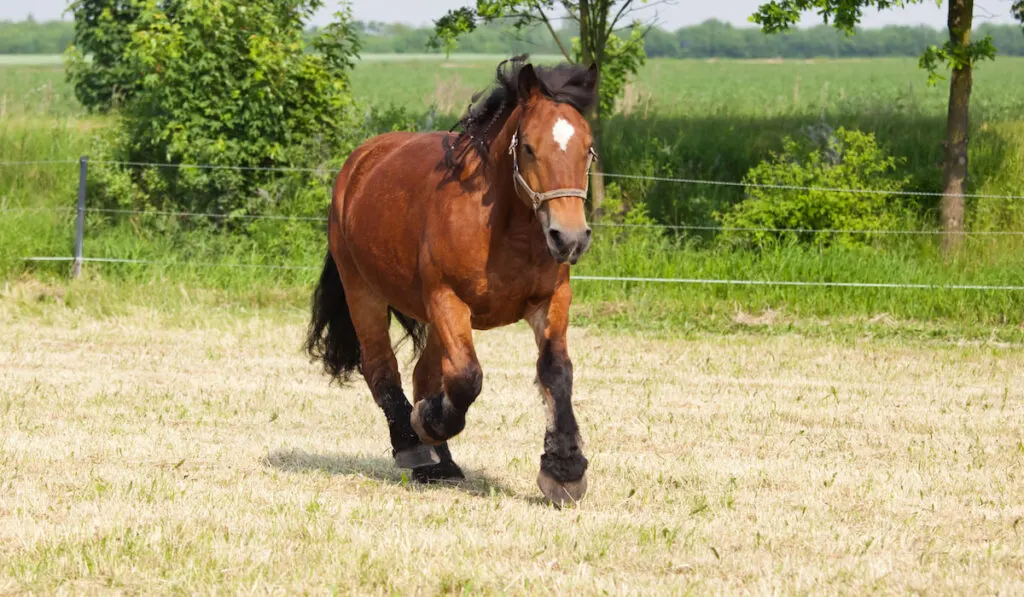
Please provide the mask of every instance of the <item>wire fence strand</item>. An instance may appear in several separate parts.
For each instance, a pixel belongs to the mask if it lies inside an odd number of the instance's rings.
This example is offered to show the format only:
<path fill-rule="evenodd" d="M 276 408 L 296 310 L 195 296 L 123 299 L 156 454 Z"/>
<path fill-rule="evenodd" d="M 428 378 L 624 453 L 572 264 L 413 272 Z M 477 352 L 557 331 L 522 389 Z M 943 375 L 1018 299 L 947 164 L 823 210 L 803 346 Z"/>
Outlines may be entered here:
<path fill-rule="evenodd" d="M 216 170 L 247 171 L 274 172 L 300 172 L 328 174 L 340 168 L 340 164 L 337 168 L 325 166 L 313 167 L 270 166 L 266 167 L 256 166 L 239 166 L 229 165 L 176 163 L 143 162 L 108 160 L 90 160 L 90 164 L 115 165 L 137 167 L 193 169 Z"/>
<path fill-rule="evenodd" d="M 0 208 L 0 213 L 32 213 L 51 212 L 55 213 L 68 212 L 74 212 L 75 208 L 71 206 L 60 206 L 38 207 L 24 207 L 19 206 L 15 207 L 4 207 Z"/>
<path fill-rule="evenodd" d="M 654 229 L 684 231 L 727 231 L 773 233 L 795 233 L 885 235 L 953 235 L 976 236 L 1024 236 L 1024 231 L 971 231 L 953 232 L 940 230 L 835 229 L 752 227 L 738 227 L 703 225 L 632 224 L 608 222 L 594 222 L 592 226 L 602 228 L 633 229 Z M 240 214 L 225 214 L 221 213 L 125 209 L 113 208 L 86 208 L 86 213 L 99 213 L 117 215 L 134 215 L 168 217 L 225 219 L 270 220 L 327 222 L 327 217 L 278 215 Z"/>
<path fill-rule="evenodd" d="M 756 183 L 731 181 L 709 180 L 690 178 L 613 173 L 601 173 L 602 177 L 682 184 L 802 191 L 859 194 L 879 194 L 918 197 L 939 197 L 946 196 L 944 192 L 930 191 L 912 191 L 844 188 Z M 96 159 L 90 160 L 90 164 L 116 165 L 138 167 L 222 170 L 249 171 L 285 172 L 331 173 L 340 168 L 326 165 L 318 167 L 268 166 L 251 166 L 125 161 Z M 951 196 L 975 199 L 995 199 L 1024 200 L 1024 195 L 976 193 L 951 194 Z M 77 164 L 79 159 L 69 160 L 10 161 L 0 161 L 0 166 Z"/>
<path fill-rule="evenodd" d="M 706 285 L 803 287 L 850 288 L 909 290 L 957 291 L 1002 291 L 1019 292 L 1024 291 L 1024 285 L 938 284 L 912 283 L 813 281 L 725 279 L 703 278 L 671 278 L 649 277 L 572 275 L 571 280 L 586 282 L 607 282 Z M 148 265 L 168 267 L 229 268 L 244 268 L 278 270 L 303 270 L 314 271 L 320 268 L 312 266 L 253 264 L 222 262 L 179 262 L 136 259 L 102 258 L 82 257 L 80 261 L 86 263 L 139 265 Z M 34 262 L 73 262 L 76 258 L 54 256 L 52 257 L 24 257 L 23 261 Z"/>
<path fill-rule="evenodd" d="M 731 279 L 669 278 L 612 276 L 572 276 L 571 280 L 638 283 L 683 284 L 762 286 L 821 287 L 856 288 L 944 290 L 1005 291 L 1024 291 L 1024 286 L 1008 285 L 956 285 L 913 283 L 838 282 L 824 281 L 737 280 Z"/>
<path fill-rule="evenodd" d="M 591 226 L 627 229 L 664 229 L 684 231 L 724 231 L 778 233 L 801 233 L 887 235 L 954 235 L 977 236 L 981 235 L 1000 236 L 1024 236 L 1024 231 L 964 231 L 958 232 L 935 229 L 927 230 L 889 229 L 830 229 L 758 227 L 740 227 L 701 225 L 632 224 L 595 222 Z"/>
<path fill-rule="evenodd" d="M 219 267 L 232 268 L 244 268 L 278 270 L 315 270 L 319 268 L 311 266 L 299 266 L 264 264 L 253 264 L 222 262 L 183 262 L 136 259 L 110 258 L 97 258 L 83 257 L 77 261 L 85 263 L 140 265 L 149 265 L 171 267 L 182 267 L 215 268 Z M 77 260 L 73 257 L 67 256 L 43 256 L 39 257 L 25 257 L 22 261 L 35 262 L 73 262 Z"/>
<path fill-rule="evenodd" d="M 726 181 L 719 181 L 696 179 L 625 174 L 603 173 L 604 177 L 612 178 L 642 180 L 683 184 L 769 189 L 774 190 L 785 190 L 855 194 L 890 195 L 920 197 L 942 197 L 947 195 L 942 192 L 868 189 L 859 189 L 826 187 L 755 183 Z M 952 194 L 948 196 L 976 199 L 999 199 L 1024 200 L 1024 196 L 1014 195 L 965 193 L 961 194 Z"/>
<path fill-rule="evenodd" d="M 636 224 L 605 222 L 596 222 L 591 225 L 597 228 L 630 229 L 642 229 L 707 232 L 737 232 L 787 234 L 840 234 L 863 235 L 903 235 L 928 236 L 961 235 L 967 237 L 987 236 L 992 237 L 1024 237 L 1024 231 L 990 231 L 986 230 L 953 232 L 936 229 L 926 230 L 896 229 L 858 229 L 755 227 L 739 227 L 704 225 Z M 329 220 L 325 217 L 292 215 L 258 214 L 230 214 L 207 212 L 198 212 L 112 208 L 86 208 L 85 213 L 117 215 L 134 215 L 159 217 L 258 220 L 300 221 L 325 223 Z M 54 207 L 10 207 L 0 208 L 0 213 L 75 212 L 75 207 L 52 206 Z"/>
<path fill-rule="evenodd" d="M 309 221 L 320 222 L 327 222 L 327 217 L 280 215 L 238 214 L 229 214 L 206 212 L 190 212 L 122 209 L 110 208 L 87 208 L 85 213 L 98 213 L 128 215 L 137 215 L 190 218 L 233 219 L 266 220 Z"/>
<path fill-rule="evenodd" d="M 68 160 L 66 159 L 60 159 L 58 160 L 38 160 L 16 161 L 0 161 L 0 167 L 11 166 L 11 167 L 20 166 L 58 165 L 79 164 L 79 159 Z"/>

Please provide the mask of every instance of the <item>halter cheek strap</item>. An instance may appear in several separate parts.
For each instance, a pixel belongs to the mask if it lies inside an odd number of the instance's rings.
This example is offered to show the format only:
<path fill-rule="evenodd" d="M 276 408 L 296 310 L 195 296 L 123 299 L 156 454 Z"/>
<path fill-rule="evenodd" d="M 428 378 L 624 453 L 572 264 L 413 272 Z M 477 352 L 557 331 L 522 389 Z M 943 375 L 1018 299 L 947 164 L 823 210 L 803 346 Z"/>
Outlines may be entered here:
<path fill-rule="evenodd" d="M 589 173 L 593 162 L 597 157 L 595 150 L 591 147 L 588 153 L 586 169 L 586 177 L 587 185 L 583 188 L 568 188 L 556 189 L 544 192 L 538 192 L 532 189 L 520 172 L 518 161 L 518 129 L 512 137 L 508 152 L 513 158 L 513 179 L 515 183 L 530 199 L 535 211 L 539 209 L 544 202 L 561 197 L 576 197 L 586 200 L 589 187 Z"/>

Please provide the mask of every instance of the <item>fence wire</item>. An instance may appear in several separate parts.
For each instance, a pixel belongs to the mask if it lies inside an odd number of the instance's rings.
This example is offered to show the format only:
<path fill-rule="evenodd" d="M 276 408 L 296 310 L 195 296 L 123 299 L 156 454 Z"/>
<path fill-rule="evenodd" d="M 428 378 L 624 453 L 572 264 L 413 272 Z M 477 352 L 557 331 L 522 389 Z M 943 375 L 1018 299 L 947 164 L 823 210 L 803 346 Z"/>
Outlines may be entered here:
<path fill-rule="evenodd" d="M 926 230 L 896 229 L 866 229 L 751 227 L 740 227 L 707 225 L 635 224 L 607 222 L 595 222 L 591 225 L 596 228 L 666 230 L 680 232 L 684 231 L 705 232 L 737 232 L 787 234 L 824 234 L 933 236 L 956 235 L 968 237 L 1024 237 L 1024 231 L 948 231 L 937 229 Z M 198 212 L 112 208 L 85 208 L 84 213 L 116 215 L 131 215 L 188 219 L 193 218 L 253 220 L 301 221 L 327 223 L 328 217 L 290 215 L 232 214 L 206 212 Z M 76 211 L 74 207 L 8 207 L 0 208 L 0 213 L 36 213 L 41 212 L 68 213 Z"/>
<path fill-rule="evenodd" d="M 139 215 L 169 217 L 190 218 L 233 219 L 262 220 L 278 220 L 301 221 L 327 222 L 327 217 L 303 216 L 274 215 L 240 214 L 229 214 L 206 212 L 185 212 L 150 210 L 140 210 L 109 208 L 86 208 L 85 213 L 96 213 L 130 215 Z"/>
<path fill-rule="evenodd" d="M 1024 291 L 1024 285 L 999 285 L 898 283 L 768 280 L 752 280 L 697 278 L 675 278 L 612 276 L 572 275 L 571 281 L 705 285 L 802 287 L 848 288 L 950 291 Z M 84 257 L 78 261 L 87 263 L 138 265 L 146 265 L 166 267 L 229 268 L 245 268 L 275 270 L 302 270 L 315 271 L 321 268 L 310 266 L 302 266 L 205 262 L 178 262 L 138 259 L 96 258 Z M 34 262 L 75 262 L 75 257 L 26 257 L 23 261 Z"/>
<path fill-rule="evenodd" d="M 967 230 L 956 232 L 946 230 L 874 229 L 842 228 L 784 228 L 747 226 L 722 226 L 679 224 L 633 224 L 610 222 L 594 222 L 592 226 L 604 228 L 639 229 L 657 229 L 683 231 L 726 231 L 749 232 L 841 234 L 876 234 L 894 236 L 898 234 L 908 234 L 908 236 L 945 236 L 945 234 L 961 234 L 966 237 L 1024 237 L 1024 230 Z M 313 216 L 267 215 L 249 214 L 226 214 L 220 213 L 105 208 L 86 208 L 85 213 L 92 213 L 118 215 L 134 215 L 179 218 L 195 218 L 327 222 L 329 218 Z M 72 212 L 76 209 L 72 207 L 51 207 L 29 208 L 18 207 L 0 209 L 0 213 L 35 212 L 51 211 L 56 212 Z"/>
<path fill-rule="evenodd" d="M 17 161 L 0 161 L 0 167 L 7 166 L 26 166 L 49 165 L 57 165 L 78 164 L 80 160 L 78 159 L 69 160 L 63 159 L 58 160 L 39 160 Z"/>
<path fill-rule="evenodd" d="M 785 190 L 816 192 L 843 193 L 850 194 L 893 195 L 915 197 L 944 197 L 946 193 L 935 191 L 912 191 L 864 189 L 771 184 L 730 181 L 709 180 L 689 178 L 612 173 L 600 173 L 603 177 L 680 184 Z M 248 171 L 327 173 L 340 169 L 340 165 L 336 167 L 327 166 L 313 167 L 274 166 L 268 167 L 207 164 L 191 164 L 106 160 L 98 159 L 88 161 L 93 164 L 116 165 L 138 167 L 221 170 Z M 79 160 L 9 161 L 0 161 L 0 166 L 46 165 L 63 164 L 78 164 Z M 964 193 L 951 196 L 975 199 L 997 199 L 1024 200 L 1023 195 Z"/>
<path fill-rule="evenodd" d="M 723 181 L 625 174 L 603 173 L 604 177 L 624 179 L 644 180 L 658 182 L 667 182 L 681 184 L 754 188 L 777 190 L 785 190 L 855 194 L 908 196 L 913 197 L 943 197 L 948 195 L 943 192 L 861 189 L 773 184 Z M 1022 200 L 1024 196 L 1014 195 L 964 193 L 960 194 L 949 194 L 948 196 L 976 199 L 1003 199 Z"/>

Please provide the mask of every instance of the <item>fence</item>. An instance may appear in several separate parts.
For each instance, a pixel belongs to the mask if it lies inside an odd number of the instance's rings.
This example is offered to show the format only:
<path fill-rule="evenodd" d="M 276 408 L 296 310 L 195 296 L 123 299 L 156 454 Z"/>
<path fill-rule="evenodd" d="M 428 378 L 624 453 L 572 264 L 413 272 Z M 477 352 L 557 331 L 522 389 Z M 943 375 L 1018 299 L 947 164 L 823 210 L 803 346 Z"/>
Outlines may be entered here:
<path fill-rule="evenodd" d="M 86 257 L 84 253 L 85 221 L 87 213 L 132 214 L 188 218 L 314 221 L 327 222 L 325 217 L 280 216 L 276 215 L 250 215 L 99 208 L 88 208 L 86 195 L 89 159 L 84 156 L 77 160 L 0 161 L 0 167 L 68 165 L 78 163 L 79 174 L 75 229 L 74 252 L 72 256 L 24 256 L 25 262 L 72 262 L 72 277 L 79 277 L 83 263 L 97 263 L 169 266 L 181 264 L 154 260 L 107 257 Z M 750 286 L 856 288 L 1009 292 L 1024 292 L 1024 285 L 936 284 L 893 282 L 847 282 L 831 281 L 637 277 L 633 276 L 597 276 L 573 275 L 573 281 Z M 949 232 L 941 230 L 883 230 L 750 227 L 644 224 L 594 223 L 598 227 L 659 229 L 681 231 L 732 231 L 778 233 L 850 234 L 875 235 L 938 235 L 955 234 L 967 237 L 1024 237 L 1024 231 L 977 231 Z M 607 178 L 635 179 L 666 183 L 860 194 L 882 194 L 921 197 L 942 197 L 943 193 L 914 191 L 894 191 L 764 184 L 608 173 L 602 173 Z M 140 167 L 218 169 L 242 171 L 325 172 L 323 168 L 283 167 L 258 167 L 200 164 L 184 164 L 112 161 L 97 160 L 92 163 Z M 255 268 L 289 270 L 318 270 L 318 267 L 306 266 L 230 263 L 189 262 L 195 267 Z M 992 194 L 962 194 L 963 198 L 1024 200 L 1024 196 Z M 10 208 L 1 211 L 51 211 L 63 208 Z"/>

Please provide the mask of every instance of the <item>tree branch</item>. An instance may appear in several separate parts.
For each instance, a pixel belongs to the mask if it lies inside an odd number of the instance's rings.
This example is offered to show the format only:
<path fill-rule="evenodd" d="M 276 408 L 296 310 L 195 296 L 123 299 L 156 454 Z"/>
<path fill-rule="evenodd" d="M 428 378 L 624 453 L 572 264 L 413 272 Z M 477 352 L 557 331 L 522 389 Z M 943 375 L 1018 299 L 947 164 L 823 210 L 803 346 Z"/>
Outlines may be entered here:
<path fill-rule="evenodd" d="M 614 31 L 616 25 L 621 17 L 625 14 L 627 10 L 632 4 L 633 0 L 626 0 L 621 6 L 618 12 L 614 18 L 610 20 L 608 24 L 608 28 L 605 34 L 605 38 L 609 37 Z"/>
<path fill-rule="evenodd" d="M 560 39 L 557 33 L 552 26 L 550 21 L 540 6 L 538 6 L 537 9 L 541 19 L 555 41 L 566 60 L 571 63 L 573 60 Z"/>

